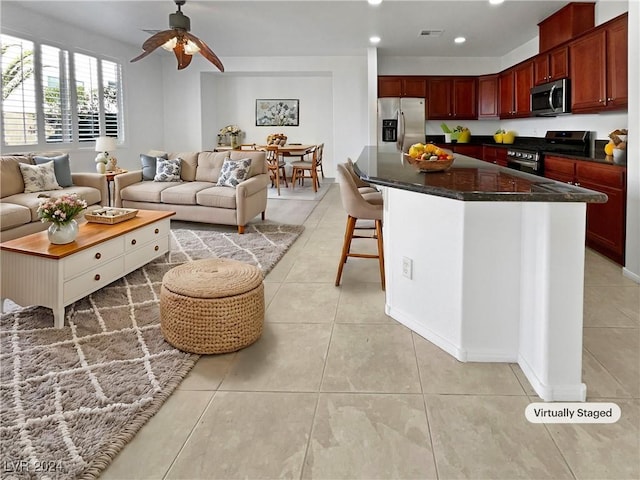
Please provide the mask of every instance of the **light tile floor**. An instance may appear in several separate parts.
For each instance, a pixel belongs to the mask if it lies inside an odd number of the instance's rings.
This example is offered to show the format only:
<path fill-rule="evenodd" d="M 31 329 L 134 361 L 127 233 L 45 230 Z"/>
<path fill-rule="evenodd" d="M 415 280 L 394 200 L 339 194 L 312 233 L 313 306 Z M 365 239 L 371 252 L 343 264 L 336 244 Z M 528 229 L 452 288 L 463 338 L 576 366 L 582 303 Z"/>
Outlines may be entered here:
<path fill-rule="evenodd" d="M 264 335 L 257 343 L 235 354 L 203 357 L 173 395 L 100 477 L 106 479 L 324 478 L 329 479 L 471 478 L 484 479 L 640 479 L 640 286 L 621 276 L 621 268 L 592 251 L 587 251 L 585 280 L 584 377 L 590 401 L 612 401 L 622 409 L 622 419 L 614 425 L 533 425 L 523 415 L 527 404 L 538 399 L 517 365 L 459 362 L 384 314 L 376 261 L 351 258 L 346 266 L 341 288 L 333 286 L 346 219 L 335 184 L 312 212 L 307 201 L 269 200 L 269 219 L 293 223 L 304 221 L 306 230 L 265 280 L 267 308 Z"/>

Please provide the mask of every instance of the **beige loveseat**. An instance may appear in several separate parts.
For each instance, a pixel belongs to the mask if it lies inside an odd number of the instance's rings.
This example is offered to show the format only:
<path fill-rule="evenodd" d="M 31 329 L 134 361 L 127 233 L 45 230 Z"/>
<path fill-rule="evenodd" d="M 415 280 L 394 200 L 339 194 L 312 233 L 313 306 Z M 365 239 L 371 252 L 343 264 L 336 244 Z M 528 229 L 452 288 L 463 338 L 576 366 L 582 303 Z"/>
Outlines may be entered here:
<path fill-rule="evenodd" d="M 270 183 L 264 151 L 203 152 L 171 153 L 153 151 L 148 154 L 158 157 L 164 155 L 170 159 L 181 158 L 180 181 L 161 181 L 143 180 L 142 169 L 118 175 L 114 178 L 115 202 L 116 207 L 147 209 L 147 210 L 169 210 L 177 213 L 172 219 L 214 224 L 237 225 L 239 233 L 244 233 L 245 225 L 259 213 L 264 220 L 267 201 L 267 188 Z M 227 157 L 235 161 L 250 158 L 249 178 L 239 183 L 236 187 L 216 185 L 221 172 L 224 161 Z"/>
<path fill-rule="evenodd" d="M 75 193 L 87 202 L 88 206 L 87 211 L 92 211 L 108 203 L 106 176 L 96 173 L 70 173 L 73 185 L 60 189 L 29 193 L 24 193 L 25 186 L 19 163 L 35 165 L 34 156 L 51 157 L 62 155 L 60 151 L 48 153 L 31 153 L 4 155 L 0 157 L 0 241 L 5 241 L 47 229 L 50 224 L 41 222 L 38 216 L 37 210 L 43 196 L 57 197 L 69 193 Z"/>

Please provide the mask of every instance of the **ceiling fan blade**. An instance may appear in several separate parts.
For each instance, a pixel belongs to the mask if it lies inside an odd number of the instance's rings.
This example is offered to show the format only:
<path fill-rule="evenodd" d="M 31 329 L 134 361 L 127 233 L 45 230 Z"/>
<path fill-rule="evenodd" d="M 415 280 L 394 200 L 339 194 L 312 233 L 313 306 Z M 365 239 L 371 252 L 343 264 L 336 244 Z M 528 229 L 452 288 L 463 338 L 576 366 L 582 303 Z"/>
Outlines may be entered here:
<path fill-rule="evenodd" d="M 184 35 L 187 39 L 192 41 L 194 43 L 200 48 L 200 52 L 204 57 L 218 68 L 222 72 L 224 72 L 224 67 L 222 63 L 215 53 L 207 46 L 205 42 L 199 39 L 199 38 L 188 32 L 185 32 Z"/>
<path fill-rule="evenodd" d="M 174 49 L 175 55 L 178 61 L 178 70 L 184 69 L 190 64 L 193 56 L 184 52 L 184 47 L 182 43 L 178 43 Z"/>
<path fill-rule="evenodd" d="M 152 50 L 144 51 L 143 53 L 131 60 L 130 59 L 130 63 L 136 62 L 136 61 L 140 60 L 153 52 L 156 49 L 150 49 Z"/>
<path fill-rule="evenodd" d="M 156 33 L 150 37 L 143 43 L 142 47 L 144 51 L 153 50 L 162 45 L 174 37 L 178 36 L 178 32 L 174 29 L 170 29 Z"/>

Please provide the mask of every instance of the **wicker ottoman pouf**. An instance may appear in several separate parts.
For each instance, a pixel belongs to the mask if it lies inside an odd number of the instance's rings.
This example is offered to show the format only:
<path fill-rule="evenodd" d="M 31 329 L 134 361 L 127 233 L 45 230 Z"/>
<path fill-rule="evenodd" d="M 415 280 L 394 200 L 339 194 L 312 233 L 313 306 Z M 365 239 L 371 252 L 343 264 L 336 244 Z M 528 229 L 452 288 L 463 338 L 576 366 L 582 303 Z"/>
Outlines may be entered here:
<path fill-rule="evenodd" d="M 264 320 L 264 291 L 262 271 L 257 267 L 237 261 L 224 259 L 207 259 L 190 262 L 173 268 L 164 275 L 161 288 L 160 303 L 161 330 L 165 339 L 176 348 L 192 353 L 207 354 L 233 352 L 249 345 L 256 341 L 262 333 Z"/>

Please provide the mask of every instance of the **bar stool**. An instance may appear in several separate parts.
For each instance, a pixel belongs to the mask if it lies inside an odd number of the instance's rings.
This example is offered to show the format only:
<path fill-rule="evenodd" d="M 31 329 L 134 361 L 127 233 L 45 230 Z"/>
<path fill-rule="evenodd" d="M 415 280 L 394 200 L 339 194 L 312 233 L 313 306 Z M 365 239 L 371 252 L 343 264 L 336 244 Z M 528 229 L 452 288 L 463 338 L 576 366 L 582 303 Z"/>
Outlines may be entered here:
<path fill-rule="evenodd" d="M 335 284 L 336 286 L 340 285 L 343 269 L 348 257 L 369 258 L 377 258 L 379 261 L 379 265 L 382 289 L 385 290 L 385 280 L 384 259 L 382 229 L 382 222 L 383 208 L 382 204 L 373 204 L 365 200 L 359 191 L 345 164 L 337 164 L 337 170 L 341 196 L 343 206 L 348 215 L 343 246 Z M 357 220 L 373 220 L 375 223 L 375 238 L 377 242 L 378 255 L 351 252 L 351 243 L 353 238 L 373 238 L 364 236 L 354 235 Z"/>

